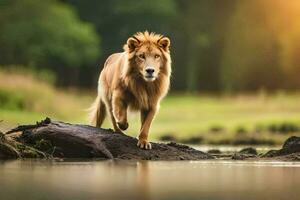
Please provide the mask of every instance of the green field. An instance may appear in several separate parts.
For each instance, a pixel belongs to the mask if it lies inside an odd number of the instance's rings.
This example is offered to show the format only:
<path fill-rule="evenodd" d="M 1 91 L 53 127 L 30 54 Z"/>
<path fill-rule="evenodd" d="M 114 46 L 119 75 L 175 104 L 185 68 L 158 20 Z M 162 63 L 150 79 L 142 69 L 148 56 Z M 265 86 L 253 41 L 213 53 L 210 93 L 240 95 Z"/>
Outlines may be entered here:
<path fill-rule="evenodd" d="M 273 125 L 287 123 L 300 125 L 300 94 L 288 94 L 279 92 L 272 95 L 267 95 L 263 93 L 257 94 L 226 96 L 171 94 L 162 102 L 160 110 L 152 126 L 150 135 L 152 139 L 157 140 L 163 135 L 173 135 L 180 139 L 187 138 L 193 136 L 199 136 L 203 137 L 205 143 L 226 139 L 230 140 L 236 137 L 237 132 L 243 132 L 244 135 L 270 139 L 274 140 L 279 143 L 292 134 L 272 134 L 267 131 L 258 131 L 256 130 Z M 72 90 L 59 90 L 48 84 L 30 75 L 18 74 L 19 73 L 0 72 L 0 120 L 4 120 L 0 123 L 0 128 L 3 132 L 19 124 L 30 123 L 34 123 L 48 116 L 53 119 L 76 123 L 87 123 L 86 118 L 86 111 L 96 94 L 95 93 Z M 139 125 L 139 113 L 129 113 L 129 129 L 125 132 L 134 136 L 138 135 Z M 107 119 L 103 127 L 110 128 L 110 123 Z M 219 134 L 214 133 L 213 129 L 219 129 Z M 291 133 L 295 135 L 300 133 Z"/>

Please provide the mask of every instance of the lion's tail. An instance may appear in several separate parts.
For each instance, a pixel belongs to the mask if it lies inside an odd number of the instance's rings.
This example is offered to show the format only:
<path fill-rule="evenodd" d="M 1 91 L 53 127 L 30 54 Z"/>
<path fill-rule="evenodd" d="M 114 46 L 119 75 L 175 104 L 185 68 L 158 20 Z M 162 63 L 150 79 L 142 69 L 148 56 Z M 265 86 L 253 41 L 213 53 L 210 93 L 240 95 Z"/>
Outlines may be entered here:
<path fill-rule="evenodd" d="M 97 97 L 89 109 L 88 108 L 89 113 L 88 118 L 89 116 L 89 121 L 90 125 L 98 127 L 102 127 L 101 126 L 105 118 L 106 114 L 106 110 L 105 103 L 102 101 L 100 96 L 98 95 Z"/>

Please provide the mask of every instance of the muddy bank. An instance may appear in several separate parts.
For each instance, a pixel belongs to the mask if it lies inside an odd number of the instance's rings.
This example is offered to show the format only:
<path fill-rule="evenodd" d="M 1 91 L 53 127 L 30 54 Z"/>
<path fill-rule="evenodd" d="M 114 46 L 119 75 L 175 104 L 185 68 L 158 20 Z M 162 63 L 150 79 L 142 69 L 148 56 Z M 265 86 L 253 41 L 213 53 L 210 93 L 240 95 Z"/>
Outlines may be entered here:
<path fill-rule="evenodd" d="M 101 159 L 124 159 L 128 160 L 132 159 L 147 160 L 192 160 L 215 159 L 241 160 L 252 159 L 263 160 L 267 159 L 278 160 L 285 160 L 300 161 L 300 137 L 295 136 L 288 139 L 280 150 L 273 150 L 262 155 L 257 153 L 256 149 L 250 148 L 244 149 L 239 152 L 221 152 L 217 150 L 205 153 L 197 150 L 185 145 L 178 144 L 174 142 L 166 143 L 152 143 L 152 150 L 144 150 L 137 147 L 137 139 L 129 136 L 116 133 L 109 129 L 97 128 L 85 125 L 70 124 L 62 122 L 52 121 L 48 118 L 33 125 L 23 125 L 11 130 L 5 134 L 0 133 L 0 159 L 35 158 L 45 158 L 49 159 L 58 158 L 78 158 Z"/>
<path fill-rule="evenodd" d="M 259 154 L 255 148 L 251 147 L 245 148 L 241 150 L 238 152 L 220 152 L 222 151 L 216 149 L 206 152 L 213 156 L 217 159 L 234 160 L 268 160 L 289 161 L 300 161 L 300 137 L 294 136 L 292 136 L 285 141 L 281 149 L 277 150 L 271 150 L 265 153 L 261 153 Z"/>
<path fill-rule="evenodd" d="M 292 136 L 285 141 L 281 149 L 277 150 L 271 150 L 266 153 L 267 154 L 262 155 L 262 158 L 279 158 L 283 160 L 291 160 L 300 161 L 300 137 L 294 136 Z"/>

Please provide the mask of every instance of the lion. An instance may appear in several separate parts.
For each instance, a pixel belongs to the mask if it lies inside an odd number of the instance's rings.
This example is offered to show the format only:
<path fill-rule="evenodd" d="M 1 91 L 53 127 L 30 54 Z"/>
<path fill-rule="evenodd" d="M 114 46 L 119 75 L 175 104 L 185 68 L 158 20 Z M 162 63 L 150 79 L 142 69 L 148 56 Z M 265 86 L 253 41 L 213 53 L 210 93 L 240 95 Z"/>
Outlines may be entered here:
<path fill-rule="evenodd" d="M 108 57 L 100 74 L 98 82 L 98 95 L 91 107 L 89 115 L 90 117 L 90 124 L 97 127 L 101 127 L 108 111 L 115 132 L 122 133 L 128 128 L 127 114 L 127 110 L 140 111 L 141 125 L 137 146 L 143 149 L 152 149 L 151 144 L 148 140 L 149 129 L 156 114 L 159 108 L 160 102 L 166 95 L 169 89 L 170 84 L 171 68 L 170 43 L 170 39 L 162 35 L 146 31 L 144 32 L 138 32 L 128 39 L 126 44 L 123 47 L 124 51 L 120 53 L 114 53 Z"/>

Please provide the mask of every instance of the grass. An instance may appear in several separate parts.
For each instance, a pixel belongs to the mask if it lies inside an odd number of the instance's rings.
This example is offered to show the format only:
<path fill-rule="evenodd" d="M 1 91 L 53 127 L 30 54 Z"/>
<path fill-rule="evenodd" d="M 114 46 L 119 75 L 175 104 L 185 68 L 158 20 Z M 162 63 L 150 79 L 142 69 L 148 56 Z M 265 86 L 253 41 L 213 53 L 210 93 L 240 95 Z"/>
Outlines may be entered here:
<path fill-rule="evenodd" d="M 153 124 L 150 135 L 151 139 L 159 139 L 162 135 L 170 134 L 182 139 L 189 137 L 199 136 L 203 137 L 204 142 L 216 142 L 222 140 L 231 140 L 239 135 L 252 136 L 258 137 L 264 139 L 271 139 L 278 143 L 283 141 L 288 135 L 273 134 L 268 131 L 264 131 L 256 132 L 258 128 L 289 122 L 300 126 L 300 93 L 294 94 L 277 93 L 272 95 L 259 94 L 228 96 L 188 95 L 177 94 L 169 95 L 162 103 L 160 111 Z M 4 120 L 0 124 L 0 130 L 6 130 L 19 124 L 34 123 L 48 116 L 53 119 L 76 123 L 86 123 L 86 114 L 85 110 L 90 104 L 96 94 L 90 94 L 86 92 L 60 90 L 34 76 L 28 74 L 12 72 L 0 70 L 0 120 Z M 138 135 L 139 125 L 139 114 L 129 114 L 129 121 L 130 126 L 127 132 L 133 136 Z M 111 127 L 110 123 L 107 119 L 103 127 Z"/>
<path fill-rule="evenodd" d="M 195 96 L 187 96 L 171 95 L 163 101 L 160 111 L 152 127 L 152 132 L 157 137 L 166 134 L 171 134 L 180 138 L 184 138 L 194 136 L 202 136 L 206 141 L 214 141 L 227 139 L 231 139 L 236 136 L 238 129 L 246 130 L 245 136 L 252 136 L 257 128 L 286 122 L 293 123 L 300 125 L 300 95 L 286 95 L 278 94 L 269 96 L 261 95 L 243 95 L 231 97 Z M 287 137 L 285 136 L 272 134 L 264 132 L 260 135 L 256 134 L 257 137 L 268 139 L 273 139 L 276 143 L 281 142 Z M 215 127 L 222 129 L 219 134 L 211 133 Z M 131 121 L 137 121 L 136 117 Z"/>

